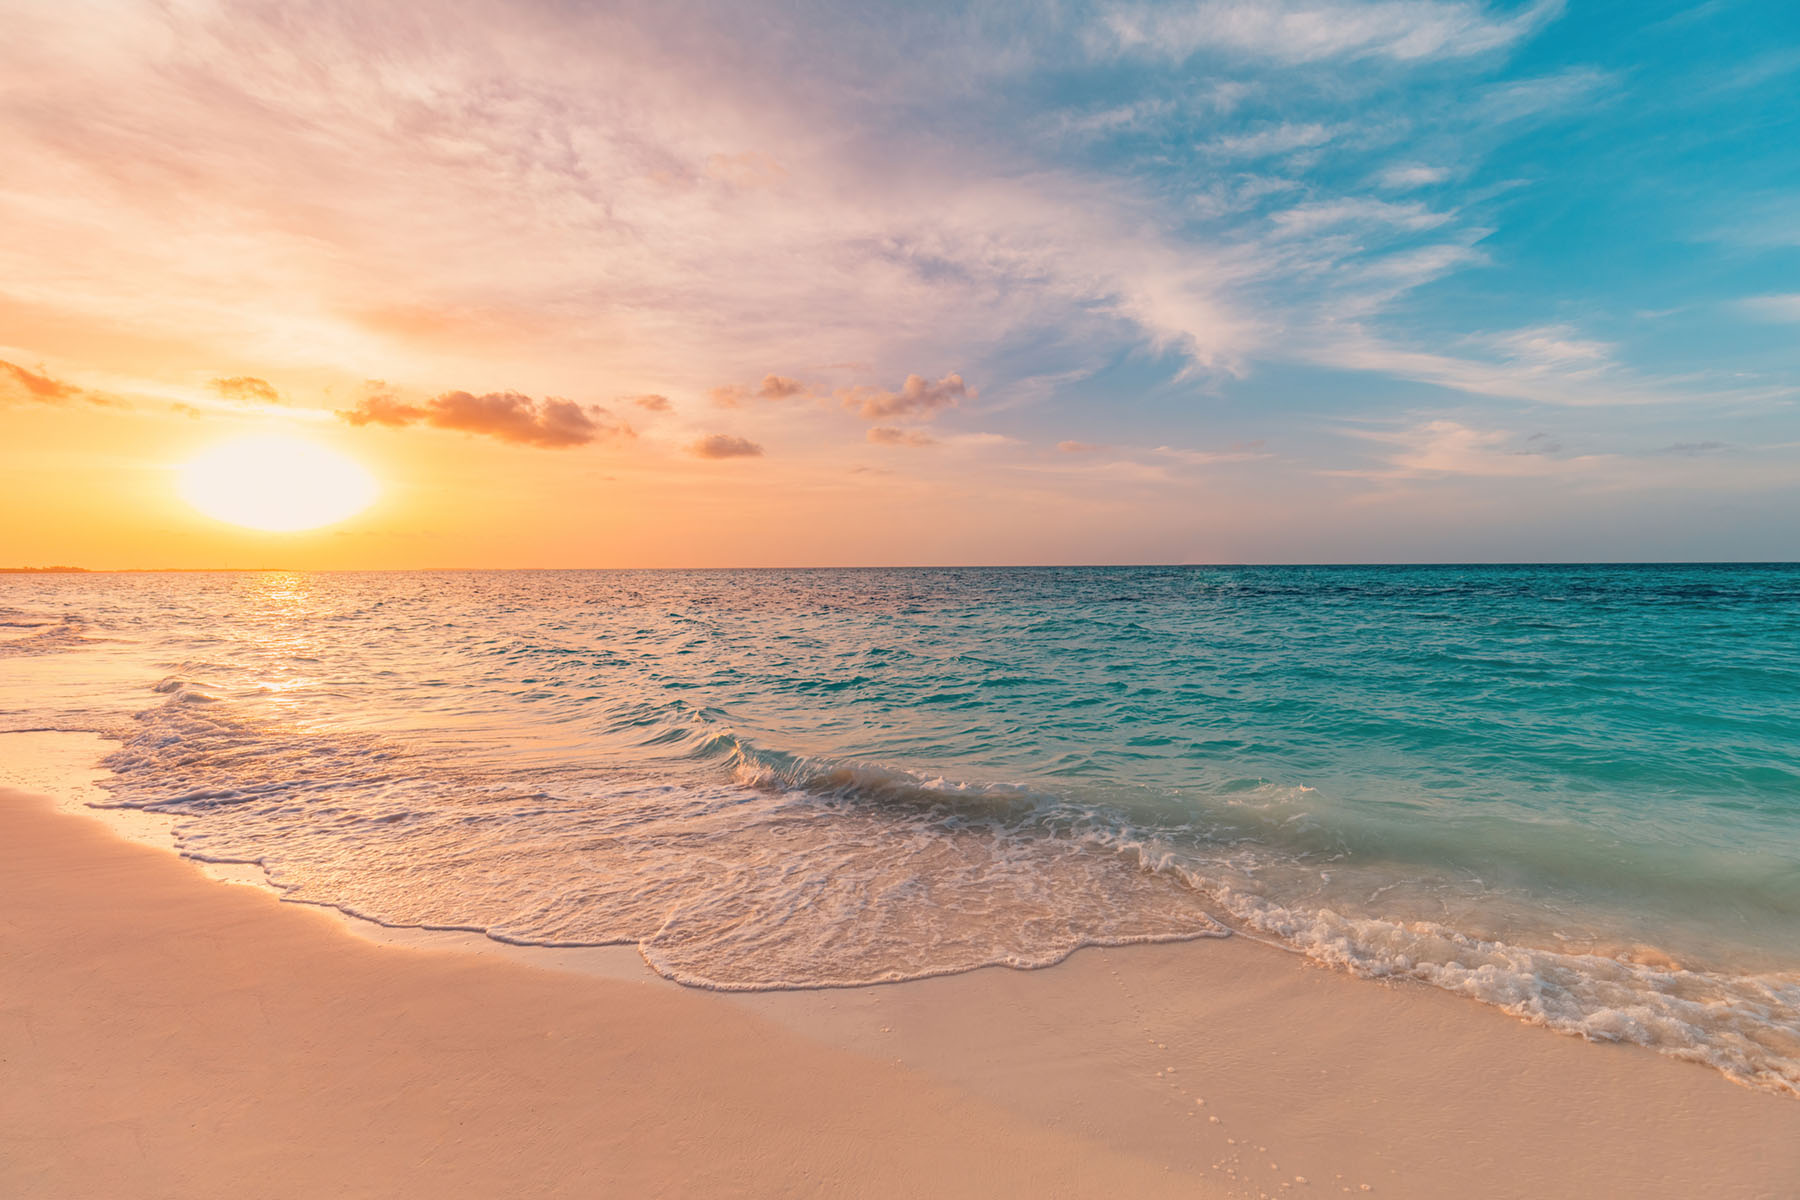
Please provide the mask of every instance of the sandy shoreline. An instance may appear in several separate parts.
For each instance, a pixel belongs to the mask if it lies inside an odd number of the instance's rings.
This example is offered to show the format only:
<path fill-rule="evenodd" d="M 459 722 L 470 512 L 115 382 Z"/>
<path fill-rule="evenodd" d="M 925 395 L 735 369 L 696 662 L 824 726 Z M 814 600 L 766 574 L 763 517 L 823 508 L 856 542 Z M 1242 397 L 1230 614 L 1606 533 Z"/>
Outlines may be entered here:
<path fill-rule="evenodd" d="M 207 878 L 197 866 L 73 812 L 89 747 L 62 734 L 0 737 L 0 779 L 53 797 L 0 793 L 0 1195 L 12 1196 L 981 1195 L 1240 1196 L 1371 1193 L 1392 1196 L 1790 1196 L 1800 1194 L 1800 1102 L 1735 1086 L 1715 1072 L 1633 1047 L 1596 1045 L 1526 1027 L 1491 1009 L 1424 987 L 1387 987 L 1336 975 L 1243 939 L 1083 953 L 1046 972 L 1000 970 L 852 991 L 725 995 L 684 990 L 650 975 L 630 950 L 567 953 L 504 949 L 482 940 L 355 937 L 346 919 Z"/>

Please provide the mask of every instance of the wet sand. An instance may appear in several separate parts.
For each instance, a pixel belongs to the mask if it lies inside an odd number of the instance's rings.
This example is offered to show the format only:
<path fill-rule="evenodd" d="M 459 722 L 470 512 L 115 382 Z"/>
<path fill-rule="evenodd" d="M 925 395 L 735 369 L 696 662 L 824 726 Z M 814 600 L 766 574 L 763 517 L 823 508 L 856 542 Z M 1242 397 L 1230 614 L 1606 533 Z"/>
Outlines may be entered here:
<path fill-rule="evenodd" d="M 1592 1044 L 1525 1026 L 1489 1008 L 1429 988 L 1356 981 L 1244 939 L 1084 952 L 1045 972 L 986 970 L 949 978 L 839 991 L 728 995 L 686 990 L 651 975 L 630 948 L 559 952 L 502 947 L 473 935 L 393 934 L 216 878 L 156 845 L 156 823 L 141 817 L 135 842 L 79 808 L 91 788 L 91 746 L 66 734 L 0 737 L 0 780 L 33 789 L 0 793 L 0 1191 L 6 1197 L 664 1195 L 1274 1196 L 1278 1195 L 1768 1197 L 1800 1195 L 1800 1102 L 1736 1086 L 1712 1070 L 1635 1047 Z"/>

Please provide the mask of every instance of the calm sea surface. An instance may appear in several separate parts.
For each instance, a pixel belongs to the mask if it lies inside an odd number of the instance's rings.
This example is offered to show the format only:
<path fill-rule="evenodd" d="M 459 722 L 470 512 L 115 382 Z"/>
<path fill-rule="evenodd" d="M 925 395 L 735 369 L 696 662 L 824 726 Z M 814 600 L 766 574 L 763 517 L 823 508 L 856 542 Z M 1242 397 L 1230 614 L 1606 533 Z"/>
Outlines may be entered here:
<path fill-rule="evenodd" d="M 111 803 L 175 813 L 184 852 L 199 859 L 257 861 L 287 894 L 391 924 L 473 928 L 508 941 L 554 945 L 635 942 L 655 970 L 688 984 L 740 989 L 868 983 L 998 964 L 1048 966 L 1080 946 L 1249 934 L 1363 974 L 1413 976 L 1563 1030 L 1642 1042 L 1773 1089 L 1800 1092 L 1800 566 L 1041 569 L 6 576 L 0 586 L 0 728 L 96 730 L 117 738 Z"/>

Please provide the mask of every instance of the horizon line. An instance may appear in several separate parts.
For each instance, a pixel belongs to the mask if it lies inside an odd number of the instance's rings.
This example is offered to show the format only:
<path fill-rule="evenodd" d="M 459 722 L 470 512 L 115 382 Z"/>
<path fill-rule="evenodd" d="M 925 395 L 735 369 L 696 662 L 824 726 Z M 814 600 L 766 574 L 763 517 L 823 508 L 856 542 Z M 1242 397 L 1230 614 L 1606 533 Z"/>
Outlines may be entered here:
<path fill-rule="evenodd" d="M 1046 570 L 1251 569 L 1521 567 L 1668 567 L 1725 566 L 1748 567 L 1800 566 L 1800 559 L 1705 559 L 1537 560 L 1528 559 L 1446 560 L 1321 561 L 1252 561 L 1096 563 L 948 563 L 858 564 L 502 567 L 443 566 L 417 567 L 125 567 L 35 566 L 0 567 L 0 575 L 175 574 L 241 573 L 246 574 L 547 573 L 753 571 Z"/>

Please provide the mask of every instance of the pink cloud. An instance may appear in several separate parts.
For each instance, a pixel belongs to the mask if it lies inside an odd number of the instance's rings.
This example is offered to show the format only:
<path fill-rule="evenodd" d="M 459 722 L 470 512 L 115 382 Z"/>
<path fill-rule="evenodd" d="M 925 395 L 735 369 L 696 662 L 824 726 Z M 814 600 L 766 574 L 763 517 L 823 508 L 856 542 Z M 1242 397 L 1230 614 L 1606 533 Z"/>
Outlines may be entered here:
<path fill-rule="evenodd" d="M 761 445 L 739 436 L 726 434 L 713 434 L 695 441 L 688 448 L 691 453 L 701 458 L 716 459 L 762 456 L 765 452 Z"/>
<path fill-rule="evenodd" d="M 417 423 L 490 437 L 516 444 L 561 448 L 635 436 L 633 431 L 602 406 L 582 405 L 552 396 L 539 402 L 514 391 L 478 395 L 454 390 L 433 398 L 423 406 L 408 404 L 385 392 L 374 393 L 351 410 L 340 410 L 338 416 L 355 426 L 375 424 L 399 427 Z"/>
<path fill-rule="evenodd" d="M 886 426 L 878 426 L 868 429 L 866 440 L 875 444 L 899 446 L 922 447 L 937 445 L 937 439 L 922 432 Z"/>
<path fill-rule="evenodd" d="M 755 388 L 735 384 L 712 388 L 707 394 L 714 404 L 722 407 L 735 408 L 747 400 L 779 401 L 810 394 L 810 389 L 799 380 L 770 373 L 765 375 Z"/>
<path fill-rule="evenodd" d="M 918 374 L 910 374 L 897 392 L 870 386 L 859 386 L 840 390 L 837 394 L 844 407 L 855 410 L 868 419 L 895 418 L 926 418 L 945 408 L 957 406 L 964 398 L 974 398 L 978 392 L 967 387 L 960 374 L 952 373 L 933 383 Z"/>

